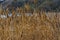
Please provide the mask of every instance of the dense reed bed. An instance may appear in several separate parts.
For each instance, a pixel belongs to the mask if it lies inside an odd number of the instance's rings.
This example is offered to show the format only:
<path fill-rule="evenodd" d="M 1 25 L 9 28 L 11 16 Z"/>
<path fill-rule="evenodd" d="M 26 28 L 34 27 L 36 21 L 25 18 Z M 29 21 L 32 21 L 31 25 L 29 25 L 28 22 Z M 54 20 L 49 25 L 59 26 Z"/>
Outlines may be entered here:
<path fill-rule="evenodd" d="M 20 10 L 20 9 L 17 11 L 12 11 L 12 13 L 11 13 L 7 10 L 3 12 L 4 11 L 0 12 L 0 40 L 60 40 L 60 13 L 51 12 L 47 12 L 47 13 L 42 11 L 40 12 L 41 11 L 37 12 L 36 11 L 32 13 L 26 13 L 23 11 Z"/>

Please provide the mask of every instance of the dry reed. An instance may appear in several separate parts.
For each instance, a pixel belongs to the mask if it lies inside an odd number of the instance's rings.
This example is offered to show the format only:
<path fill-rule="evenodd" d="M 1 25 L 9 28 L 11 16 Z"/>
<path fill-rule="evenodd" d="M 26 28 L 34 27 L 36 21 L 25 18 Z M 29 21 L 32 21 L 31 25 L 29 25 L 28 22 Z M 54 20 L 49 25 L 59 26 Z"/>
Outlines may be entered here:
<path fill-rule="evenodd" d="M 33 12 L 33 13 L 31 13 L 31 15 L 28 14 L 28 15 L 22 11 L 22 10 L 18 9 L 15 11 L 12 12 L 12 16 L 11 17 L 8 17 L 7 13 L 8 14 L 9 11 L 8 11 L 8 9 L 4 13 L 6 13 L 7 16 L 7 18 L 4 19 L 3 18 L 0 18 L 0 40 L 60 40 L 60 17 L 59 17 L 60 13 L 57 13 L 57 14 L 56 13 L 54 14 L 54 13 L 48 13 L 46 14 L 46 12 Z M 21 14 L 19 16 L 16 15 L 17 12 L 18 12 L 18 14 Z M 1 13 L 3 13 L 2 11 Z M 19 10 L 17 11 L 17 10 Z"/>

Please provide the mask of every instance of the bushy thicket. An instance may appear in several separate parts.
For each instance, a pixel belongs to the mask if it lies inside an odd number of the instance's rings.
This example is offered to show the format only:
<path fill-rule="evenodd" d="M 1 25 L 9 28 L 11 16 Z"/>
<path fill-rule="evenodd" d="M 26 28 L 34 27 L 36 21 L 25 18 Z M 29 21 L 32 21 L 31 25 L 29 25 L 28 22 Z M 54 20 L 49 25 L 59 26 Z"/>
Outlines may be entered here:
<path fill-rule="evenodd" d="M 43 9 L 44 10 L 45 9 L 47 11 L 51 11 L 51 10 L 55 11 L 59 11 L 60 9 L 60 0 L 36 0 L 38 1 L 34 0 L 35 1 L 28 0 L 22 1 L 24 0 L 18 1 L 18 0 L 15 2 L 13 2 L 14 4 L 13 3 L 14 7 L 19 6 L 20 7 L 24 7 L 25 4 L 29 4 L 29 6 L 33 9 L 39 9 L 39 10 Z"/>
<path fill-rule="evenodd" d="M 60 11 L 60 0 L 15 0 L 9 4 L 8 7 L 12 7 L 10 8 L 15 7 L 13 8 L 21 7 L 25 8 L 24 7 L 27 3 L 30 7 L 30 8 L 34 10 L 35 9 L 41 10 L 52 11 Z M 8 4 L 8 3 L 7 2 L 7 4 Z"/>

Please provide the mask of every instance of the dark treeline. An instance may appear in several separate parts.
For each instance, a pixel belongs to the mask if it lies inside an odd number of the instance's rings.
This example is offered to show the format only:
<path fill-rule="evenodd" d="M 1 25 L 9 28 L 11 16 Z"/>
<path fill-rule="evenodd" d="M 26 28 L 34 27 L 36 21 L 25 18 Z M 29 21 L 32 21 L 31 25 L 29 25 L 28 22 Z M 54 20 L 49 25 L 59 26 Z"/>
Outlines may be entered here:
<path fill-rule="evenodd" d="M 13 0 L 15 1 L 11 2 L 12 3 L 7 6 L 10 7 L 14 7 L 15 8 L 20 7 L 24 8 L 24 6 L 28 4 L 30 7 L 30 8 L 34 10 L 35 9 L 43 10 L 50 11 L 60 11 L 60 0 Z M 0 1 L 0 3 L 1 3 L 1 2 Z"/>

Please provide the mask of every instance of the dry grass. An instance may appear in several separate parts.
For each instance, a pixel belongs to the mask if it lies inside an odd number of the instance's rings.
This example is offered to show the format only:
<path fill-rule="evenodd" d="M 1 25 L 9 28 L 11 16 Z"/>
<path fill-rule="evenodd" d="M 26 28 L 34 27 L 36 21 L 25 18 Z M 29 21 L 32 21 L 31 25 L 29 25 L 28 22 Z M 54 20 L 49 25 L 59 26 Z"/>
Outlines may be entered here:
<path fill-rule="evenodd" d="M 16 12 L 15 11 L 11 13 L 14 15 L 5 19 L 0 18 L 0 40 L 60 40 L 60 16 L 59 18 L 60 14 L 59 12 L 56 16 L 56 12 L 54 15 L 54 13 L 50 13 L 46 14 L 45 12 L 37 12 L 31 13 L 33 14 L 29 16 L 28 17 L 26 13 L 20 13 L 20 12 L 18 13 L 22 15 L 18 16 L 15 15 L 15 14 Z M 6 16 L 7 14 L 9 12 L 6 12 Z"/>

